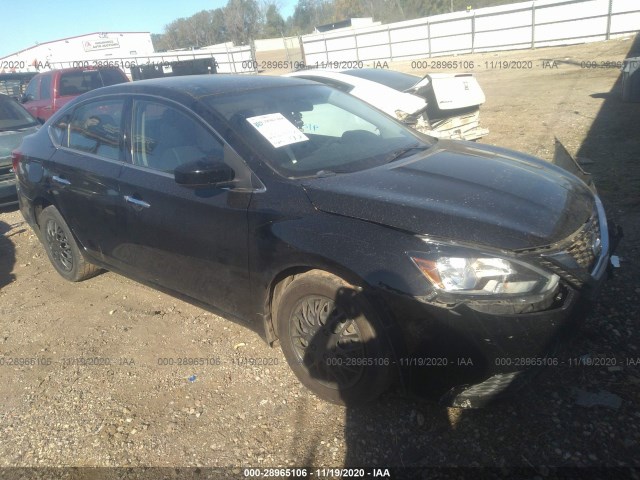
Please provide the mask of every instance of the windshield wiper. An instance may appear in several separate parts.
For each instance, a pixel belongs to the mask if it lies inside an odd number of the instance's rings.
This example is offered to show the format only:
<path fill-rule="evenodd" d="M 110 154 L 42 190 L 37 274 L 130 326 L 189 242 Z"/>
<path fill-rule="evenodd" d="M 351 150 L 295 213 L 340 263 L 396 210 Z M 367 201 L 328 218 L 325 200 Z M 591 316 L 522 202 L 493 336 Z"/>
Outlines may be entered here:
<path fill-rule="evenodd" d="M 408 153 L 414 150 L 426 150 L 431 147 L 428 145 L 416 145 L 407 147 L 393 151 L 385 160 L 385 163 L 390 163 L 404 156 Z"/>

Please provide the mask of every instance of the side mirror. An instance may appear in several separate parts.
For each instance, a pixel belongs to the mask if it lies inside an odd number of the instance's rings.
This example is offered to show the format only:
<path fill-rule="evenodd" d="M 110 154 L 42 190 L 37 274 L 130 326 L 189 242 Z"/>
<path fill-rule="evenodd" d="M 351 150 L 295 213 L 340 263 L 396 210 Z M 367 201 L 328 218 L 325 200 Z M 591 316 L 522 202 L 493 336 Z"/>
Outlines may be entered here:
<path fill-rule="evenodd" d="M 35 97 L 31 94 L 24 94 L 21 99 L 21 103 L 24 103 L 35 100 Z"/>
<path fill-rule="evenodd" d="M 176 183 L 182 185 L 195 187 L 218 186 L 218 187 L 231 185 L 235 177 L 235 173 L 233 169 L 223 162 L 205 159 L 201 159 L 183 164 L 175 168 L 174 175 Z"/>

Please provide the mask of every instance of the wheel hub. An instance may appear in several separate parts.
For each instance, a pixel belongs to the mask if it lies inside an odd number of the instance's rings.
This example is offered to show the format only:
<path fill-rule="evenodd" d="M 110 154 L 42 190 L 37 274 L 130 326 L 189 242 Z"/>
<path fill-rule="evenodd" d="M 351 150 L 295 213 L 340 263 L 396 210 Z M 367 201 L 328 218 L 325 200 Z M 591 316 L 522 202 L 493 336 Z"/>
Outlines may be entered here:
<path fill-rule="evenodd" d="M 363 373 L 364 367 L 361 362 L 357 362 L 357 358 L 363 358 L 365 353 L 364 343 L 355 319 L 349 317 L 332 299 L 321 296 L 307 296 L 299 302 L 292 314 L 293 318 L 291 336 L 293 346 L 299 361 L 306 366 L 312 376 L 321 383 L 332 388 L 345 388 L 353 385 L 359 380 Z"/>
<path fill-rule="evenodd" d="M 73 267 L 73 259 L 69 242 L 62 228 L 53 220 L 48 220 L 46 227 L 46 237 L 48 246 L 52 257 L 58 266 L 67 271 L 71 271 Z"/>

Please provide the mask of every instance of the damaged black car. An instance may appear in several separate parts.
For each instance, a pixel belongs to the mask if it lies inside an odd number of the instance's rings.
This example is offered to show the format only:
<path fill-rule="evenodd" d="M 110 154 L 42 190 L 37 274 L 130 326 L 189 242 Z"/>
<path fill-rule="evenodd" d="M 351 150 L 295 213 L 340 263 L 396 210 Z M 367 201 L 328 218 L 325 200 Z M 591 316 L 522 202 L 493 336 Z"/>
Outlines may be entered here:
<path fill-rule="evenodd" d="M 553 361 L 556 343 L 582 321 L 586 306 L 604 280 L 613 246 L 604 209 L 594 189 L 565 169 L 525 154 L 476 143 L 435 139 L 410 129 L 358 99 L 324 85 L 293 78 L 234 76 L 206 76 L 149 80 L 106 87 L 81 96 L 51 118 L 39 132 L 28 137 L 13 155 L 21 212 L 38 235 L 55 269 L 69 281 L 84 280 L 106 269 L 211 306 L 231 318 L 239 317 L 255 326 L 270 344 L 279 344 L 298 379 L 321 398 L 346 405 L 373 400 L 394 384 L 428 383 L 437 377 L 449 403 L 463 406 L 478 398 L 493 398 L 513 386 L 524 372 Z"/>

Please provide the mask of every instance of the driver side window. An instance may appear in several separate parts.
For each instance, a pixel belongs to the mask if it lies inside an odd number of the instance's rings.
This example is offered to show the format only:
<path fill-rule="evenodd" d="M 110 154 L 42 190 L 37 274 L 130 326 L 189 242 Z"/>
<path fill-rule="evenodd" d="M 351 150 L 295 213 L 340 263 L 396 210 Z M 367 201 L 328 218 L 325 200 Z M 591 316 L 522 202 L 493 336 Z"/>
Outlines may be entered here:
<path fill-rule="evenodd" d="M 223 158 L 223 145 L 212 134 L 193 118 L 175 107 L 162 103 L 137 99 L 134 103 L 133 120 L 132 153 L 132 161 L 136 165 L 168 173 L 172 173 L 176 167 L 182 164 L 203 159 L 211 160 Z"/>

